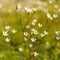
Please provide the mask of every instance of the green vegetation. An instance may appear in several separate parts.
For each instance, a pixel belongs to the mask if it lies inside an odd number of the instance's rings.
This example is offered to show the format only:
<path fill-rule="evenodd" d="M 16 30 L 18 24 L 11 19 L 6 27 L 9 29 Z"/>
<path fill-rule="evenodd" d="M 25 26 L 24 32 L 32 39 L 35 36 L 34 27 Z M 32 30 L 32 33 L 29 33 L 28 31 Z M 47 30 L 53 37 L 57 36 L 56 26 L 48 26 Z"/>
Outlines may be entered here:
<path fill-rule="evenodd" d="M 14 10 L 10 13 L 8 12 L 1 12 L 0 10 L 0 60 L 60 60 L 60 11 L 57 10 L 59 10 L 59 6 L 58 4 L 58 8 L 53 8 L 54 4 L 50 5 L 50 4 L 47 5 L 49 6 L 44 8 L 47 8 L 48 12 L 49 13 L 45 12 L 44 13 L 44 9 L 42 10 L 39 9 L 30 13 L 25 12 L 27 11 L 20 12 L 22 11 L 16 12 L 18 11 Z M 8 34 L 7 36 L 4 36 L 3 31 L 6 31 L 7 30 Z M 10 26 L 10 29 L 9 30 L 4 27 L 9 26 Z M 5 40 L 6 38 L 10 38 L 6 40 Z M 14 31 L 13 29 L 14 29 L 15 29 Z M 13 31 L 12 33 L 12 29 Z M 52 9 L 49 9 L 50 8 Z"/>

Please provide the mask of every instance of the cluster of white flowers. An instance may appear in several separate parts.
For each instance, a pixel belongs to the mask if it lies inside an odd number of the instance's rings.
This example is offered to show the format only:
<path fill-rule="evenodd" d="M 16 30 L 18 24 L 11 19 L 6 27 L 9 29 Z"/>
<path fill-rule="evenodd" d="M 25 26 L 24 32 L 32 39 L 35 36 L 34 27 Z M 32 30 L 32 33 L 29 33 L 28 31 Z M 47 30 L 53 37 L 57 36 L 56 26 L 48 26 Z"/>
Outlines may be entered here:
<path fill-rule="evenodd" d="M 6 26 L 5 27 L 5 31 L 3 31 L 3 36 L 7 37 L 6 39 L 5 40 L 6 42 L 10 42 L 10 39 L 6 36 L 10 35 L 8 33 L 8 32 L 11 27 L 8 25 Z M 17 32 L 14 28 L 12 31 L 13 35 L 14 34 Z"/>
<path fill-rule="evenodd" d="M 47 33 L 49 32 L 45 31 L 39 35 L 42 37 L 43 37 L 49 34 Z"/>
<path fill-rule="evenodd" d="M 53 14 L 53 16 L 51 16 L 48 12 L 47 14 L 47 18 L 51 19 L 52 20 L 54 19 L 52 18 L 57 18 L 59 16 L 57 14 Z"/>
<path fill-rule="evenodd" d="M 37 11 L 39 9 L 35 8 L 32 8 L 26 7 L 24 8 L 26 12 L 27 11 L 29 13 L 34 12 L 32 11 Z"/>
<path fill-rule="evenodd" d="M 55 31 L 57 41 L 58 40 L 60 40 L 60 34 L 59 36 L 60 32 L 60 31 Z"/>
<path fill-rule="evenodd" d="M 38 31 L 36 29 L 32 28 L 31 30 L 31 34 L 33 34 L 37 35 L 38 33 Z"/>

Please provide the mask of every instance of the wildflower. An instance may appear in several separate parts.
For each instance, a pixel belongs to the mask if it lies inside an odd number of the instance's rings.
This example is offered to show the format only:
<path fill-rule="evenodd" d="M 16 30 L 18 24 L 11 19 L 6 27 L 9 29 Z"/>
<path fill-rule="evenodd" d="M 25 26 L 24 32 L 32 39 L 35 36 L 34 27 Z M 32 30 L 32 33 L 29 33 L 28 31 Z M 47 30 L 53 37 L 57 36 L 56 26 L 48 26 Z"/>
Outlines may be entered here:
<path fill-rule="evenodd" d="M 42 33 L 41 32 L 40 36 L 43 37 L 46 35 Z"/>
<path fill-rule="evenodd" d="M 56 18 L 58 17 L 57 14 L 54 14 L 53 17 Z"/>
<path fill-rule="evenodd" d="M 24 36 L 24 40 L 27 41 L 27 38 L 25 37 Z"/>
<path fill-rule="evenodd" d="M 10 42 L 10 39 L 8 38 L 5 39 L 6 42 Z"/>
<path fill-rule="evenodd" d="M 58 34 L 58 31 L 55 31 L 55 34 Z"/>
<path fill-rule="evenodd" d="M 22 7 L 19 3 L 17 6 L 17 9 L 21 9 Z"/>
<path fill-rule="evenodd" d="M 12 31 L 13 34 L 17 32 L 14 28 Z"/>
<path fill-rule="evenodd" d="M 36 52 L 32 53 L 35 55 L 33 56 L 38 56 L 38 53 Z"/>
<path fill-rule="evenodd" d="M 44 31 L 44 34 L 47 35 L 48 35 L 48 32 Z"/>
<path fill-rule="evenodd" d="M 30 49 L 33 45 L 31 44 L 29 44 Z"/>
<path fill-rule="evenodd" d="M 18 48 L 18 49 L 21 53 L 23 50 L 23 48 Z"/>
<path fill-rule="evenodd" d="M 29 35 L 28 32 L 24 32 L 24 36 L 28 36 Z"/>
<path fill-rule="evenodd" d="M 37 40 L 35 38 L 31 38 L 31 41 L 34 42 Z"/>
<path fill-rule="evenodd" d="M 5 26 L 5 29 L 9 30 L 11 28 L 8 24 L 8 26 Z"/>
<path fill-rule="evenodd" d="M 8 31 L 3 31 L 3 36 L 8 36 L 8 32 L 7 34 Z"/>
<path fill-rule="evenodd" d="M 42 24 L 38 23 L 38 26 L 41 27 L 42 27 Z"/>
<path fill-rule="evenodd" d="M 25 10 L 29 13 L 31 13 L 33 10 L 31 8 L 25 7 Z"/>
<path fill-rule="evenodd" d="M 56 37 L 57 40 L 60 40 L 60 37 Z"/>
<path fill-rule="evenodd" d="M 31 26 L 27 25 L 26 28 L 29 29 L 30 27 Z"/>

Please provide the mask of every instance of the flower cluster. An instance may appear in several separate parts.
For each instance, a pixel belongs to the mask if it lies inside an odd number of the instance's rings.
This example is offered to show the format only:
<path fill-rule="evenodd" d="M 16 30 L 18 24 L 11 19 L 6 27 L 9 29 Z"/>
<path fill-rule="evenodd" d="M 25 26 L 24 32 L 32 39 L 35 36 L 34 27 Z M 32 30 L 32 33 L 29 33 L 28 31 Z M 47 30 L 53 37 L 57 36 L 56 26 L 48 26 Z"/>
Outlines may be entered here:
<path fill-rule="evenodd" d="M 3 36 L 7 37 L 5 39 L 6 42 L 10 42 L 10 38 L 9 40 L 8 35 L 9 35 L 8 32 L 11 27 L 12 26 L 7 25 L 6 27 L 5 25 L 5 31 L 3 31 Z M 10 31 L 13 33 L 14 35 L 17 31 L 14 29 Z"/>

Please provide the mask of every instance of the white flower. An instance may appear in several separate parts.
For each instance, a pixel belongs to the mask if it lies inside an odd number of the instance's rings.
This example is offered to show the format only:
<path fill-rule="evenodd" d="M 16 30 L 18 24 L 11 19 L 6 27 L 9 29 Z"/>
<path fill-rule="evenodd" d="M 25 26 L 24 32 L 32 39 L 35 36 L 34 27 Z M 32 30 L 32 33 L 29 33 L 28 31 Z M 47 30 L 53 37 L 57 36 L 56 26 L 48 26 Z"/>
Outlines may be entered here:
<path fill-rule="evenodd" d="M 8 38 L 5 39 L 6 42 L 10 42 L 10 39 Z"/>
<path fill-rule="evenodd" d="M 24 39 L 26 42 L 28 40 L 25 36 Z"/>
<path fill-rule="evenodd" d="M 28 36 L 29 35 L 28 32 L 24 32 L 24 36 Z"/>
<path fill-rule="evenodd" d="M 35 38 L 31 38 L 31 41 L 34 42 L 37 40 Z"/>
<path fill-rule="evenodd" d="M 29 13 L 31 13 L 33 10 L 31 8 L 25 7 L 25 10 Z"/>
<path fill-rule="evenodd" d="M 23 48 L 18 48 L 18 49 L 21 53 L 23 50 Z"/>
<path fill-rule="evenodd" d="M 47 13 L 47 18 L 50 18 L 51 17 L 49 13 Z"/>
<path fill-rule="evenodd" d="M 5 29 L 9 30 L 11 28 L 8 24 L 8 26 L 5 26 Z"/>
<path fill-rule="evenodd" d="M 30 27 L 31 26 L 27 25 L 26 28 L 29 29 Z"/>
<path fill-rule="evenodd" d="M 13 34 L 17 32 L 14 28 L 12 31 Z"/>
<path fill-rule="evenodd" d="M 35 55 L 33 56 L 38 56 L 38 53 L 36 52 L 32 53 Z"/>
<path fill-rule="evenodd" d="M 56 37 L 57 40 L 60 40 L 60 37 Z"/>
<path fill-rule="evenodd" d="M 8 31 L 3 31 L 3 36 L 8 36 L 8 32 L 7 34 Z"/>
<path fill-rule="evenodd" d="M 33 45 L 31 44 L 29 44 L 30 49 Z"/>
<path fill-rule="evenodd" d="M 42 27 L 42 24 L 38 23 L 38 26 L 41 27 Z"/>
<path fill-rule="evenodd" d="M 40 36 L 43 37 L 46 35 L 42 33 L 41 32 Z"/>
<path fill-rule="evenodd" d="M 55 34 L 58 34 L 60 32 L 56 31 L 55 30 Z"/>
<path fill-rule="evenodd" d="M 21 9 L 22 7 L 19 3 L 17 6 L 17 9 Z"/>
<path fill-rule="evenodd" d="M 47 35 L 48 35 L 48 32 L 44 31 L 44 34 Z"/>
<path fill-rule="evenodd" d="M 56 18 L 59 16 L 56 14 L 54 14 L 53 17 Z"/>

